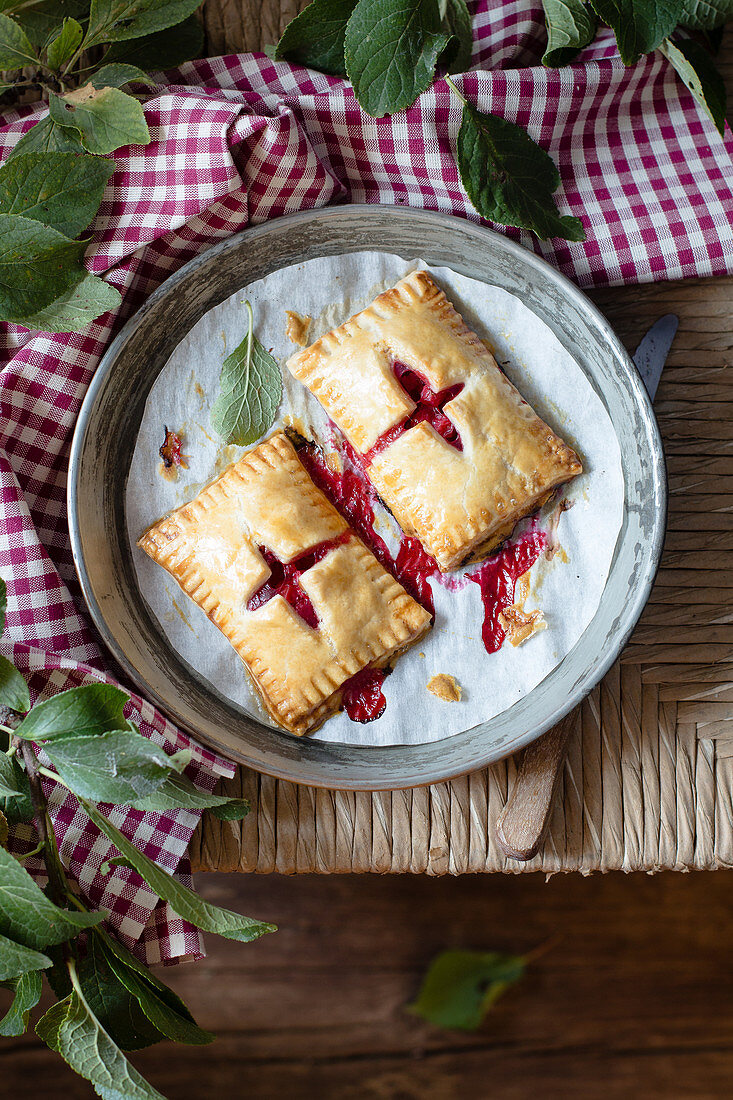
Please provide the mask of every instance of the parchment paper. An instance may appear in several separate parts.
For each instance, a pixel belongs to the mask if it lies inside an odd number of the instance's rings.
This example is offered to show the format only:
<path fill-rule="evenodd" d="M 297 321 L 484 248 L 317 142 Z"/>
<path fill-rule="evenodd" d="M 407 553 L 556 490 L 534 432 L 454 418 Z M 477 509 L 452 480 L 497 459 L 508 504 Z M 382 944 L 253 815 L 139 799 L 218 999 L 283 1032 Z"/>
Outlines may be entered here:
<path fill-rule="evenodd" d="M 326 741 L 381 745 L 426 743 L 466 729 L 503 711 L 538 684 L 575 644 L 596 610 L 607 577 L 622 518 L 624 490 L 618 441 L 606 410 L 582 372 L 551 331 L 516 296 L 443 267 L 429 269 L 469 324 L 493 346 L 498 362 L 536 411 L 581 455 L 585 471 L 563 494 L 575 505 L 560 515 L 556 537 L 562 548 L 550 561 L 542 555 L 531 571 L 531 591 L 525 609 L 542 608 L 548 627 L 516 649 L 507 641 L 498 653 L 487 655 L 480 638 L 483 613 L 478 585 L 432 582 L 436 614 L 434 629 L 399 661 L 383 687 L 388 704 L 382 718 L 368 724 L 353 723 L 344 713 L 331 718 L 314 736 Z M 126 503 L 128 531 L 141 591 L 164 631 L 180 655 L 225 696 L 270 726 L 239 658 L 225 638 L 167 574 L 134 545 L 144 529 L 168 511 L 193 498 L 207 482 L 243 453 L 244 448 L 222 446 L 209 422 L 223 359 L 240 343 L 246 331 L 245 297 L 253 306 L 257 336 L 283 366 L 284 398 L 275 426 L 298 422 L 328 448 L 331 431 L 319 404 L 284 368 L 285 359 L 298 350 L 286 337 L 286 308 L 313 317 L 309 343 L 365 306 L 381 291 L 424 263 L 377 252 L 316 259 L 277 272 L 239 291 L 205 315 L 179 344 L 149 395 L 129 474 Z M 173 481 L 163 476 L 159 455 L 164 423 L 181 434 L 188 465 Z M 425 689 L 435 673 L 451 673 L 463 688 L 461 702 L 443 702 Z M 379 509 L 377 531 L 395 553 L 399 543 L 398 527 L 388 512 Z M 557 502 L 542 512 L 541 527 L 558 520 Z"/>

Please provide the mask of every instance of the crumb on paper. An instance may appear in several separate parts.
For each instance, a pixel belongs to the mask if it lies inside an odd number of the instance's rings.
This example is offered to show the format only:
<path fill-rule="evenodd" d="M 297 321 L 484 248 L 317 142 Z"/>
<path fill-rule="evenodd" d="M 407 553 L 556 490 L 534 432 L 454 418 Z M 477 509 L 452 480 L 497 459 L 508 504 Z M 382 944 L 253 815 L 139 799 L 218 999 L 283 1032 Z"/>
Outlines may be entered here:
<path fill-rule="evenodd" d="M 162 461 L 158 472 L 167 480 L 173 481 L 177 480 L 179 467 L 187 470 L 188 466 L 182 451 L 182 433 L 178 433 L 164 425 L 164 440 L 159 450 L 159 455 Z"/>
<path fill-rule="evenodd" d="M 451 674 L 439 673 L 432 677 L 427 686 L 427 690 L 443 701 L 450 702 L 456 702 L 461 700 L 462 688 Z"/>
<path fill-rule="evenodd" d="M 420 658 L 425 659 L 425 653 L 423 652 L 419 652 L 419 654 L 418 654 Z"/>
<path fill-rule="evenodd" d="M 286 310 L 287 323 L 286 326 L 286 336 L 293 343 L 301 347 L 306 347 L 308 343 L 308 334 L 313 319 L 310 315 L 302 316 L 294 311 Z"/>
<path fill-rule="evenodd" d="M 499 623 L 506 632 L 512 645 L 516 647 L 520 646 L 535 634 L 545 629 L 547 625 L 543 612 L 539 609 L 531 612 L 526 612 L 523 607 L 517 604 L 506 606 L 499 615 Z"/>

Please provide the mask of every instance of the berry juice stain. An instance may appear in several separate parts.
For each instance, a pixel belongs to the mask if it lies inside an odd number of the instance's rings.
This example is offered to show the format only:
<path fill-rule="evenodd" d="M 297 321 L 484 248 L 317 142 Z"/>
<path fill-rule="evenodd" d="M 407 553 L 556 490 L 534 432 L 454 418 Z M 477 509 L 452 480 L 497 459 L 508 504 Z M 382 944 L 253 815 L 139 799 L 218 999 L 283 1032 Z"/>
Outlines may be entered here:
<path fill-rule="evenodd" d="M 530 569 L 547 545 L 547 537 L 544 531 L 533 529 L 521 535 L 483 563 L 468 579 L 479 585 L 484 614 L 482 629 L 482 640 L 487 653 L 497 652 L 504 642 L 506 634 L 499 621 L 499 615 L 507 607 L 514 603 L 516 584 L 520 577 Z"/>

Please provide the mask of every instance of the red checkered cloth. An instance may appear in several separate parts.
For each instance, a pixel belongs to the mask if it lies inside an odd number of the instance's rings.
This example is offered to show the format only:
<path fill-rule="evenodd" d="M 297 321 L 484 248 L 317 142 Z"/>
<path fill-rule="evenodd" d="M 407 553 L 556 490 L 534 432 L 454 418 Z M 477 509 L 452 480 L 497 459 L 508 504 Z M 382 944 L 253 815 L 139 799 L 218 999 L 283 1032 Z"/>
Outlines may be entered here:
<path fill-rule="evenodd" d="M 195 61 L 168 75 L 169 85 L 144 106 L 153 141 L 115 153 L 116 170 L 94 224 L 86 264 L 121 290 L 125 301 L 116 315 L 107 314 L 76 336 L 31 335 L 17 326 L 4 326 L 0 339 L 0 570 L 9 587 L 8 628 L 0 646 L 29 676 L 34 698 L 109 675 L 109 668 L 79 595 L 69 545 L 65 500 L 68 453 L 74 423 L 89 380 L 110 337 L 168 275 L 212 244 L 255 222 L 334 202 L 400 203 L 439 210 L 478 220 L 461 187 L 453 155 L 462 107 L 441 79 L 412 108 L 377 121 L 361 112 L 348 83 L 256 54 Z M 667 63 L 657 53 L 626 70 L 607 30 L 575 63 L 557 72 L 540 66 L 545 36 L 540 4 L 472 2 L 475 38 L 471 72 L 456 80 L 472 103 L 524 125 L 558 163 L 563 183 L 556 196 L 562 212 L 580 216 L 588 237 L 583 244 L 539 243 L 524 231 L 496 228 L 544 256 L 583 286 L 730 273 L 733 268 L 733 141 L 721 138 Z M 91 902 L 106 907 L 119 934 L 151 962 L 201 953 L 198 934 L 164 907 L 135 874 L 119 867 L 104 879 L 98 872 L 110 845 L 60 791 L 48 790 L 64 861 Z M 108 812 L 145 852 L 171 871 L 188 874 L 184 853 L 198 816 L 185 810 L 163 816 L 117 808 Z M 145 701 L 134 695 L 129 712 L 146 734 L 170 750 L 190 746 L 196 755 L 189 774 L 204 788 L 232 768 L 182 735 Z M 46 110 L 39 106 L 8 113 L 0 126 L 0 154 L 5 154 Z"/>

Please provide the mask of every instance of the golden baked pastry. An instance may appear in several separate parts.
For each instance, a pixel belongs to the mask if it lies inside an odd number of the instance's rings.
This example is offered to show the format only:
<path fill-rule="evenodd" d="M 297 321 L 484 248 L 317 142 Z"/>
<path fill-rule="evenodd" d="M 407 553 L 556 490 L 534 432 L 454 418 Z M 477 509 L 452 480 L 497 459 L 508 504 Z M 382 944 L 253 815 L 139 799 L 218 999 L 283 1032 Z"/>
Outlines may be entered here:
<path fill-rule="evenodd" d="M 429 274 L 418 270 L 378 296 L 370 306 L 287 361 L 288 370 L 312 392 L 355 449 L 367 476 L 406 534 L 417 536 L 443 572 L 454 569 L 468 560 L 485 556 L 509 535 L 519 519 L 538 509 L 555 487 L 583 472 L 579 457 L 533 410 L 503 373 L 484 343 L 470 330 Z"/>
<path fill-rule="evenodd" d="M 286 434 L 278 432 L 236 462 L 191 501 L 149 527 L 137 544 L 168 571 L 230 641 L 245 664 L 270 716 L 282 727 L 298 736 L 313 730 L 340 707 L 343 688 L 351 676 L 368 667 L 379 667 L 409 647 L 430 628 L 430 616 L 377 561 L 307 474 Z"/>

